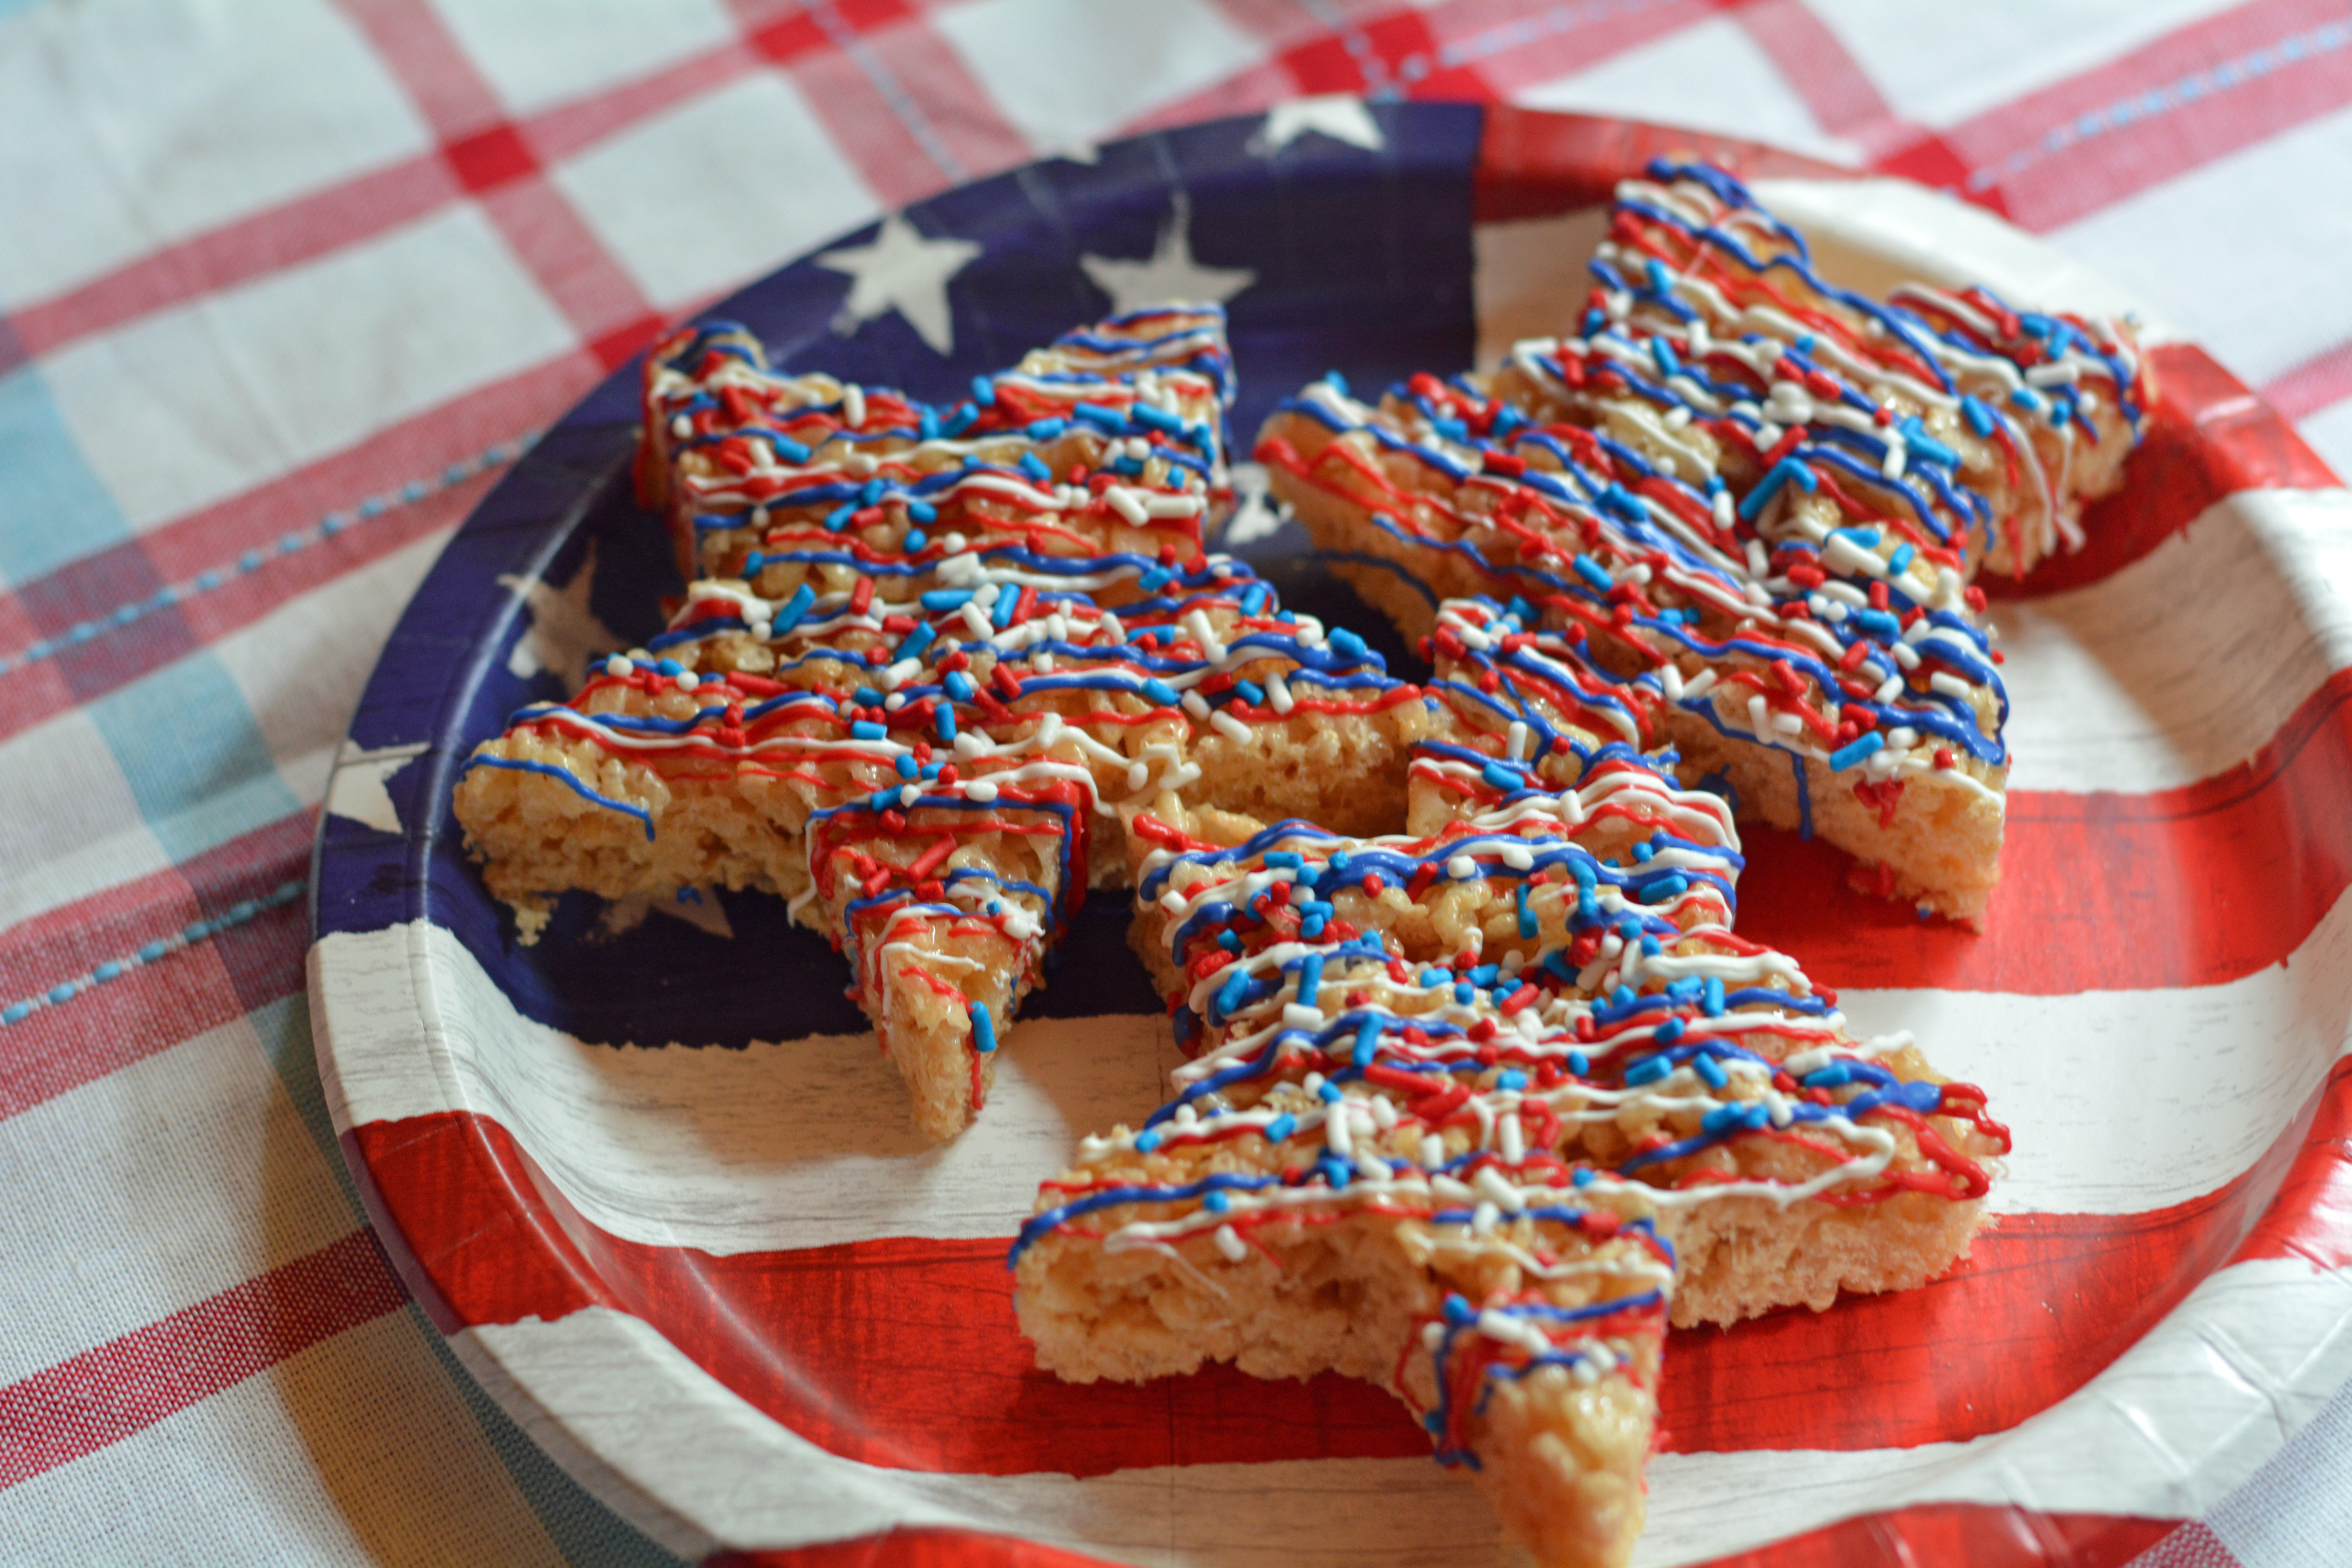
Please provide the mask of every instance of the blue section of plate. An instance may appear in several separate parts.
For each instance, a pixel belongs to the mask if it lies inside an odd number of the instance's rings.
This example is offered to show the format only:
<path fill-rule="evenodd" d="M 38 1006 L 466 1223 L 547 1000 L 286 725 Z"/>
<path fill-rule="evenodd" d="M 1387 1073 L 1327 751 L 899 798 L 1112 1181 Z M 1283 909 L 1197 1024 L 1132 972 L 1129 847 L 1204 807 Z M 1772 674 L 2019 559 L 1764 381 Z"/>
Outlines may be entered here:
<path fill-rule="evenodd" d="M 921 236 L 969 240 L 982 248 L 948 283 L 952 352 L 938 353 L 896 310 L 853 326 L 843 314 L 852 279 L 809 256 L 753 284 L 709 313 L 750 325 L 781 369 L 814 369 L 940 401 L 1113 305 L 1085 258 L 1143 261 L 1181 239 L 1198 268 L 1253 275 L 1226 302 L 1241 386 L 1233 428 L 1245 442 L 1279 397 L 1331 368 L 1362 387 L 1382 387 L 1415 370 L 1466 368 L 1474 349 L 1472 174 L 1485 116 L 1475 105 L 1391 104 L 1373 108 L 1385 144 L 1372 151 L 1311 134 L 1269 153 L 1253 148 L 1265 121 L 1252 115 L 1106 145 L 1093 164 L 1054 160 L 946 193 L 905 213 Z M 660 526 L 631 500 L 627 469 L 635 437 L 639 366 L 633 361 L 584 398 L 493 490 L 454 536 L 394 630 L 351 726 L 354 749 L 426 748 L 385 783 L 406 832 L 397 837 L 333 814 L 322 819 L 313 879 L 316 935 L 365 931 L 425 917 L 453 931 L 525 1015 L 587 1040 L 730 1044 L 864 1030 L 844 963 L 818 936 L 789 927 L 781 900 L 753 894 L 719 896 L 732 938 L 656 914 L 619 936 L 602 935 L 596 900 L 567 897 L 541 941 L 528 949 L 470 868 L 448 801 L 464 758 L 525 701 L 569 695 L 556 673 L 517 674 L 515 650 L 532 626 L 526 584 L 576 590 L 578 573 L 593 569 L 585 607 L 626 647 L 659 628 L 661 597 L 681 590 Z M 1160 1005 L 1125 948 L 1127 900 L 1113 894 L 1081 910 L 1029 1015 L 1068 1016 L 1157 1011 Z M 1418 666 L 1384 624 L 1298 552 L 1299 534 L 1288 528 L 1242 551 L 1298 608 L 1353 624 L 1403 672 Z M 824 249 L 870 243 L 877 225 Z"/>

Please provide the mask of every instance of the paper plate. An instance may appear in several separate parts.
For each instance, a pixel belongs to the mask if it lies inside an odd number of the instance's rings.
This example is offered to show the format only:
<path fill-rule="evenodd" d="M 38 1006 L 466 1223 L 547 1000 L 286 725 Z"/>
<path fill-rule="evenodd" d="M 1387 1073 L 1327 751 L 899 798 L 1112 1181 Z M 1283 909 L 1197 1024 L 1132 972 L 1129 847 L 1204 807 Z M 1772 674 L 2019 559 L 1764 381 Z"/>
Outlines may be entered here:
<path fill-rule="evenodd" d="M 460 529 L 398 626 L 354 720 L 320 831 L 310 994 L 334 1123 L 379 1233 L 413 1292 L 501 1404 L 594 1492 L 674 1551 L 811 1565 L 1171 1562 L 1241 1568 L 1489 1563 L 1503 1552 L 1493 1513 L 1386 1394 L 1346 1380 L 1262 1383 L 1225 1370 L 1137 1387 L 1067 1387 L 1036 1372 L 1013 1322 L 1004 1244 L 1076 1135 L 1157 1104 L 1172 1049 L 1111 897 L 1092 902 L 1006 1048 L 992 1104 L 952 1147 L 924 1145 L 825 946 L 755 895 L 610 910 L 572 899 L 531 949 L 469 870 L 448 801 L 462 759 L 526 700 L 566 695 L 589 653 L 641 640 L 677 586 L 657 527 L 627 496 L 636 372 L 621 371 L 553 428 Z M 2015 710 L 2007 869 L 1988 934 L 1977 937 L 1848 890 L 1835 851 L 1759 828 L 1741 889 L 1741 931 L 1795 952 L 1863 1029 L 1915 1028 L 1944 1071 L 1987 1085 L 2017 1141 L 1992 1226 L 1953 1276 L 1919 1291 L 1672 1336 L 1643 1562 L 2118 1562 L 2246 1479 L 2352 1372 L 2352 1099 L 2340 1061 L 2352 1009 L 2351 500 L 2284 423 L 2198 350 L 2149 325 L 2165 400 L 2126 491 L 2093 510 L 2093 544 L 1999 607 Z M 2021 302 L 2107 309 L 2129 303 L 1992 216 L 1927 192 L 1698 134 L 1515 110 L 1328 100 L 1126 141 L 951 191 L 776 272 L 725 304 L 782 363 L 940 397 L 1106 308 L 1172 294 L 1225 298 L 1244 388 L 1234 426 L 1246 437 L 1276 398 L 1330 367 L 1370 387 L 1420 369 L 1449 371 L 1570 317 L 1610 185 L 1662 152 L 1710 157 L 1757 181 L 1850 280 L 1982 279 Z M 1232 538 L 1297 603 L 1403 651 L 1255 508 Z"/>

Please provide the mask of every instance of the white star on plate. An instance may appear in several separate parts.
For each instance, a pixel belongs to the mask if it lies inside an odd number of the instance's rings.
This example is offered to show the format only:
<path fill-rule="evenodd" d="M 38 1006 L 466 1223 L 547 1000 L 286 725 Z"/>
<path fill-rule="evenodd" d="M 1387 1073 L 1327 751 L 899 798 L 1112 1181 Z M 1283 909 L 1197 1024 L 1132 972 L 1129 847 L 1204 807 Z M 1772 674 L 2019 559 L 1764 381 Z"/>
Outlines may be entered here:
<path fill-rule="evenodd" d="M 947 283 L 984 249 L 981 244 L 967 239 L 926 237 L 899 213 L 886 217 L 872 244 L 824 252 L 815 258 L 819 265 L 854 278 L 853 285 L 835 321 L 836 330 L 844 332 L 895 309 L 936 353 L 946 356 L 953 348 L 953 320 L 947 296 Z"/>
<path fill-rule="evenodd" d="M 1270 497 L 1267 468 L 1255 463 L 1232 464 L 1228 474 L 1236 497 L 1236 506 L 1223 532 L 1219 546 L 1230 550 L 1276 532 L 1287 514 Z"/>
<path fill-rule="evenodd" d="M 531 621 L 509 658 L 508 668 L 512 674 L 528 679 L 544 670 L 557 673 L 569 689 L 584 682 L 590 655 L 620 646 L 620 641 L 598 620 L 587 605 L 595 574 L 596 549 L 593 543 L 569 584 L 559 591 L 541 579 L 502 574 L 496 581 L 523 597 Z"/>
<path fill-rule="evenodd" d="M 1364 100 L 1349 95 L 1324 95 L 1280 102 L 1268 110 L 1263 129 L 1249 143 L 1247 151 L 1269 157 L 1305 133 L 1319 133 L 1333 140 L 1370 151 L 1379 151 L 1386 145 L 1384 134 Z"/>
<path fill-rule="evenodd" d="M 1190 205 L 1187 194 L 1175 193 L 1171 213 L 1160 230 L 1152 255 L 1143 261 L 1084 255 L 1080 264 L 1095 284 L 1111 297 L 1113 314 L 1173 302 L 1222 304 L 1249 287 L 1256 280 L 1254 269 L 1209 268 L 1193 258 L 1189 237 Z"/>
<path fill-rule="evenodd" d="M 404 830 L 387 787 L 388 780 L 429 747 L 425 742 L 372 750 L 353 750 L 346 739 L 331 773 L 326 795 L 327 812 L 396 836 Z"/>

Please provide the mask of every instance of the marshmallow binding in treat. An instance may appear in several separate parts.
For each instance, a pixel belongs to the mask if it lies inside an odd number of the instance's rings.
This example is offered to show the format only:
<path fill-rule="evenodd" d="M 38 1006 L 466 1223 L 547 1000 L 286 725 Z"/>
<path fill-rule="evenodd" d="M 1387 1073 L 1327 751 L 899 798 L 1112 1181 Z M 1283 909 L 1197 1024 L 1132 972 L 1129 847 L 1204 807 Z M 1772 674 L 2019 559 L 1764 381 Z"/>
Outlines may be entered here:
<path fill-rule="evenodd" d="M 1407 749 L 1431 721 L 1425 700 L 1353 637 L 1282 610 L 1269 584 L 1201 547 L 1205 518 L 1226 492 L 1220 429 L 1231 379 L 1217 311 L 1141 311 L 1066 337 L 944 411 L 819 376 L 775 376 L 746 333 L 722 325 L 677 334 L 652 356 L 639 479 L 667 516 L 681 560 L 699 574 L 664 634 L 608 661 L 570 701 L 528 706 L 471 758 L 456 806 L 488 883 L 532 940 L 565 888 L 612 897 L 719 886 L 774 891 L 851 958 L 856 996 L 910 1087 L 916 1122 L 933 1137 L 951 1137 L 985 1101 L 996 1043 L 1094 869 L 1123 868 L 1127 816 L 1152 805 L 1214 811 L 1237 832 L 1294 814 L 1370 832 L 1402 817 Z"/>
<path fill-rule="evenodd" d="M 1884 304 L 1832 286 L 1813 269 L 1801 237 L 1718 170 L 1664 164 L 1620 189 L 1577 336 L 1520 342 L 1493 375 L 1413 378 L 1369 404 L 1329 377 L 1285 403 L 1262 431 L 1257 456 L 1337 569 L 1412 636 L 1433 631 L 1437 602 L 1451 595 L 1517 596 L 1535 608 L 1530 632 L 1584 648 L 1591 668 L 1677 748 L 1683 776 L 1723 787 L 1747 816 L 1823 837 L 1857 856 L 1861 885 L 1965 922 L 1980 923 L 2000 873 L 2007 702 L 1974 574 L 1982 567 L 2021 573 L 2053 550 L 2079 544 L 2082 504 L 2116 488 L 2154 391 L 2127 324 L 2014 311 L 1986 292 L 1906 286 Z"/>

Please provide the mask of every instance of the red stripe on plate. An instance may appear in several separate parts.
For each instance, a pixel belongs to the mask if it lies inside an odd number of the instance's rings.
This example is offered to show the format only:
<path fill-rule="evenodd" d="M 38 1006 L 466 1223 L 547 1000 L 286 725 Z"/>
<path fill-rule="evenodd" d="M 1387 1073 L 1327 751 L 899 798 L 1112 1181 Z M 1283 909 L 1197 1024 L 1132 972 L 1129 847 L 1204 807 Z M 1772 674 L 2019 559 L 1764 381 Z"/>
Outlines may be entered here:
<path fill-rule="evenodd" d="M 2002 877 L 1984 933 L 1917 919 L 1906 908 L 1848 886 L 1850 858 L 1820 841 L 1760 828 L 1744 837 L 1738 931 L 1797 956 L 1818 982 L 1834 987 L 1931 988 L 2056 995 L 2092 990 L 2142 990 L 2215 985 L 2289 960 L 2352 881 L 2352 670 L 2332 676 L 2255 756 L 2226 773 L 2176 790 L 2143 795 L 2011 793 Z"/>
<path fill-rule="evenodd" d="M 156 1322 L 0 1390 L 0 1488 L 4 1489 L 123 1439 L 348 1329 L 368 1322 L 404 1305 L 402 1289 L 368 1231 L 361 1231 Z"/>
<path fill-rule="evenodd" d="M 1889 1563 L 1968 1563 L 1975 1568 L 2105 1568 L 2123 1563 L 2177 1528 L 2175 1521 L 2090 1515 L 2048 1515 L 2016 1509 L 1964 1503 L 1939 1503 L 1864 1516 L 1706 1564 L 1703 1568 L 1882 1568 Z M 719 1552 L 705 1560 L 707 1568 L 1090 1568 L 1102 1559 L 1013 1538 L 936 1528 L 907 1531 L 793 1549 Z"/>
<path fill-rule="evenodd" d="M 731 1257 L 622 1241 L 582 1217 L 498 1122 L 453 1112 L 360 1127 L 344 1137 L 373 1214 L 414 1255 L 394 1259 L 444 1328 L 555 1318 L 594 1303 L 643 1317 L 716 1378 L 773 1418 L 839 1455 L 884 1467 L 987 1475 L 1055 1470 L 1086 1476 L 1146 1466 L 1423 1455 L 1426 1439 L 1385 1393 L 1349 1379 L 1261 1382 L 1223 1367 L 1142 1385 L 1068 1386 L 1038 1371 L 1015 1325 L 1002 1241 L 894 1239 Z M 2352 1078 L 2342 1070 L 2248 1173 L 2210 1196 L 2143 1215 L 2010 1215 L 1982 1236 L 1958 1271 L 1924 1289 L 1675 1335 L 1659 1396 L 1664 1447 L 1675 1451 L 1874 1448 L 1962 1440 L 2010 1428 L 2082 1387 L 2231 1256 L 2333 1255 L 2351 1185 L 2334 1139 L 2352 1124 Z M 2263 1211 L 2301 1155 L 2287 1201 Z"/>
<path fill-rule="evenodd" d="M 1853 179 L 1856 172 L 1747 141 L 1606 117 L 1552 113 L 1495 104 L 1488 108 L 1474 176 L 1474 221 L 1488 223 L 1561 214 L 1608 203 L 1618 182 L 1639 174 L 1655 157 L 1711 161 L 1746 181 L 1769 177 Z"/>

